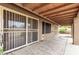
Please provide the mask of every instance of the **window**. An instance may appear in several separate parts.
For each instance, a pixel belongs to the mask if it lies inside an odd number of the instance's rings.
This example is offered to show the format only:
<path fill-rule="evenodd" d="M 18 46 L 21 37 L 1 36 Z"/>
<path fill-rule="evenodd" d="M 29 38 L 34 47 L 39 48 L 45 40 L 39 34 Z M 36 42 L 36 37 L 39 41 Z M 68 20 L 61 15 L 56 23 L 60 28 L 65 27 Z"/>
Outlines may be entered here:
<path fill-rule="evenodd" d="M 42 34 L 49 33 L 51 33 L 51 24 L 50 23 L 42 22 Z"/>
<path fill-rule="evenodd" d="M 51 31 L 51 24 L 47 23 L 46 24 L 46 33 L 50 33 Z"/>

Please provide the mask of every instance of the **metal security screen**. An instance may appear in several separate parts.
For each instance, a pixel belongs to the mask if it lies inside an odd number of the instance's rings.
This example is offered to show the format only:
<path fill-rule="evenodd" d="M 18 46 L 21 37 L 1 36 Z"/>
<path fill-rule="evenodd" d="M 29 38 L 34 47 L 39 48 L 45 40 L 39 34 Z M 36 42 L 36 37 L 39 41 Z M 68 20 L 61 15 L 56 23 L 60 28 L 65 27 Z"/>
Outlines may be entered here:
<path fill-rule="evenodd" d="M 28 43 L 30 43 L 34 42 L 38 40 L 38 20 L 30 18 L 28 18 Z"/>
<path fill-rule="evenodd" d="M 3 42 L 4 46 L 3 46 L 5 51 L 11 49 L 21 46 L 26 44 L 26 16 L 20 15 L 6 10 L 3 11 L 4 25 L 4 35 Z"/>

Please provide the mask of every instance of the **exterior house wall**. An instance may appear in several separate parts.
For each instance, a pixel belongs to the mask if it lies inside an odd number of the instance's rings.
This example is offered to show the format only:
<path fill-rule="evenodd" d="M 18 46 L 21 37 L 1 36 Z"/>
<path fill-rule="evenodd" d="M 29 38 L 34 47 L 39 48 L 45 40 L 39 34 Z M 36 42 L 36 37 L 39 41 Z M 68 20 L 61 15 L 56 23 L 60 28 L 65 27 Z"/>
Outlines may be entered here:
<path fill-rule="evenodd" d="M 48 40 L 53 39 L 57 36 L 58 32 L 57 28 L 58 30 L 58 25 L 56 28 L 56 26 L 52 24 L 51 27 L 52 25 L 51 32 L 51 33 L 44 34 L 44 40 Z"/>
<path fill-rule="evenodd" d="M 20 8 L 21 7 L 18 7 L 12 4 L 0 4 L 0 5 L 11 9 L 19 12 L 25 14 L 29 16 L 31 16 L 35 18 L 39 19 L 39 27 L 38 25 L 39 29 L 39 41 L 44 40 L 53 39 L 58 33 L 58 25 L 55 24 L 49 21 L 38 16 L 34 14 L 32 14 L 32 13 Z M 42 33 L 42 22 L 46 22 L 51 24 L 51 33 L 43 34 Z M 1 17 L 0 16 L 0 18 L 1 18 Z M 1 21 L 1 20 L 0 19 L 0 21 Z"/>
<path fill-rule="evenodd" d="M 74 18 L 74 44 L 79 45 L 79 12 L 76 18 Z"/>
<path fill-rule="evenodd" d="M 39 32 L 40 38 L 39 36 L 40 40 L 46 40 L 55 38 L 55 37 L 58 33 L 58 26 L 52 23 L 45 20 L 39 20 L 39 25 L 40 29 L 39 27 Z M 42 34 L 42 22 L 46 22 L 51 24 L 51 33 Z"/>

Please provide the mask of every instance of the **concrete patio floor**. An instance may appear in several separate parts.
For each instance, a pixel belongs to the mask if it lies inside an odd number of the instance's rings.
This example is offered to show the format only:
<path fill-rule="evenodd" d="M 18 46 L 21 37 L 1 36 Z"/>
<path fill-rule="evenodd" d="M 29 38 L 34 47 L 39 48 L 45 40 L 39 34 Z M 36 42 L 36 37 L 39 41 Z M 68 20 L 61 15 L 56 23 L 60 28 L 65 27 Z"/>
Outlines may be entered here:
<path fill-rule="evenodd" d="M 79 46 L 70 44 L 69 43 L 66 47 L 65 51 L 65 55 L 79 55 Z"/>
<path fill-rule="evenodd" d="M 68 39 L 67 44 L 65 50 L 65 55 L 79 55 L 79 45 L 75 45 L 71 44 L 72 40 L 70 39 Z"/>
<path fill-rule="evenodd" d="M 7 54 L 12 55 L 63 55 L 65 50 L 65 47 L 67 39 L 66 39 L 61 36 L 62 37 L 58 37 L 50 40 L 46 40 L 33 44 L 18 50 L 14 51 L 10 53 Z"/>

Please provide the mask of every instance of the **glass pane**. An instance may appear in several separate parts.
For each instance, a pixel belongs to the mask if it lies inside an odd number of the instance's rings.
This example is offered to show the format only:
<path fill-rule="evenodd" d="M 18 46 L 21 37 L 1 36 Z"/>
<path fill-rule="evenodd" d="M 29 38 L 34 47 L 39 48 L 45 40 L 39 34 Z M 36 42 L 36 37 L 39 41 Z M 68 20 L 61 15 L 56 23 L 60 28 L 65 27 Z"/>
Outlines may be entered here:
<path fill-rule="evenodd" d="M 4 50 L 3 48 L 4 51 L 7 50 L 7 40 L 8 38 L 7 33 L 4 33 L 4 35 L 3 39 L 4 37 L 3 42 L 3 46 Z"/>
<path fill-rule="evenodd" d="M 31 43 L 32 41 L 32 32 L 28 32 L 28 43 Z"/>
<path fill-rule="evenodd" d="M 4 28 L 6 28 L 7 24 L 6 26 L 7 21 L 6 18 L 6 14 L 7 14 L 5 10 L 2 12 L 4 12 L 3 15 L 4 21 L 5 19 L 4 24 Z"/>
<path fill-rule="evenodd" d="M 38 21 L 34 19 L 32 21 L 32 29 L 38 29 Z"/>
<path fill-rule="evenodd" d="M 10 28 L 14 28 L 14 25 L 12 20 L 8 20 L 9 29 Z"/>
<path fill-rule="evenodd" d="M 18 47 L 23 45 L 26 44 L 26 35 L 25 34 L 27 33 L 23 32 L 15 32 L 14 35 L 15 43 L 15 47 Z"/>
<path fill-rule="evenodd" d="M 10 44 L 10 49 L 14 48 L 14 33 L 12 31 L 10 34 L 9 32 L 9 36 Z"/>
<path fill-rule="evenodd" d="M 24 22 L 14 21 L 14 28 L 25 28 L 25 23 Z"/>
<path fill-rule="evenodd" d="M 25 27 L 26 25 L 26 19 L 22 17 L 25 17 L 17 14 L 16 15 L 16 19 L 14 21 L 14 28 L 27 28 Z"/>
<path fill-rule="evenodd" d="M 32 32 L 32 42 L 33 42 L 38 40 L 38 32 Z"/>
<path fill-rule="evenodd" d="M 28 18 L 28 29 L 31 29 L 32 27 L 32 19 L 30 18 Z"/>
<path fill-rule="evenodd" d="M 46 33 L 50 33 L 51 31 L 51 24 L 50 23 L 46 23 Z"/>
<path fill-rule="evenodd" d="M 4 33 L 4 47 L 5 49 L 3 50 L 8 50 L 14 48 L 14 44 L 13 33 Z"/>

